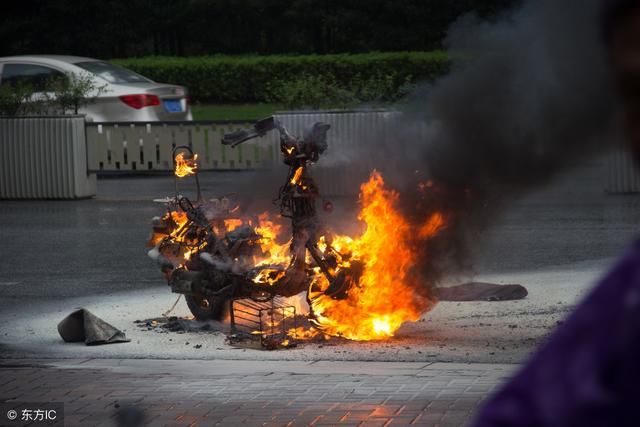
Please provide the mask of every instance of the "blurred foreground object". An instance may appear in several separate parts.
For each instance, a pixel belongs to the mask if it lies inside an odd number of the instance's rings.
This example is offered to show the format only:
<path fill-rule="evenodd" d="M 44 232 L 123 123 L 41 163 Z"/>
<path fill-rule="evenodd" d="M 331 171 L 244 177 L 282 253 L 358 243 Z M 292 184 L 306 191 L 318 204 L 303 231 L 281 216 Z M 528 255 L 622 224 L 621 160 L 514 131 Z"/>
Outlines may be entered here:
<path fill-rule="evenodd" d="M 640 277 L 640 241 L 637 241 L 568 319 L 520 372 L 481 409 L 475 427 L 504 426 L 638 426 L 637 408 L 640 401 L 637 387 L 640 382 Z M 627 136 L 637 161 L 640 157 L 640 79 L 640 0 L 616 0 L 603 3 L 604 38 L 609 44 L 615 79 L 622 102 Z"/>

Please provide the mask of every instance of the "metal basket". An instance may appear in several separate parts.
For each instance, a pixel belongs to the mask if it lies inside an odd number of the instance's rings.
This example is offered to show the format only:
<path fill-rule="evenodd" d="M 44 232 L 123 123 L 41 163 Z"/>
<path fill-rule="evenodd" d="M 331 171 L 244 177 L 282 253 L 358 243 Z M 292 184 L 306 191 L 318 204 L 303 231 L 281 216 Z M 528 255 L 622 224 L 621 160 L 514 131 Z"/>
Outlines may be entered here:
<path fill-rule="evenodd" d="M 241 299 L 234 299 L 230 301 L 230 333 L 227 338 L 229 344 L 245 347 L 272 350 L 280 348 L 288 348 L 297 345 L 294 337 L 290 332 L 297 328 L 295 307 L 287 304 L 285 299 L 280 297 L 274 297 L 265 301 L 245 298 Z"/>

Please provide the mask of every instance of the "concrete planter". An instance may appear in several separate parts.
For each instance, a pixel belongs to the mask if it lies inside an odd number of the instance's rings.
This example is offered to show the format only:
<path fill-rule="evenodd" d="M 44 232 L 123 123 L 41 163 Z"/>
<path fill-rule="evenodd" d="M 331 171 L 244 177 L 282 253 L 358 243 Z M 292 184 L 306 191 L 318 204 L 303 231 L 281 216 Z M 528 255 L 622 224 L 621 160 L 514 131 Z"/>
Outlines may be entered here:
<path fill-rule="evenodd" d="M 88 174 L 87 163 L 85 124 L 83 116 L 36 116 L 32 117 L 0 117 L 0 199 L 71 199 L 91 197 L 96 195 L 96 174 Z"/>

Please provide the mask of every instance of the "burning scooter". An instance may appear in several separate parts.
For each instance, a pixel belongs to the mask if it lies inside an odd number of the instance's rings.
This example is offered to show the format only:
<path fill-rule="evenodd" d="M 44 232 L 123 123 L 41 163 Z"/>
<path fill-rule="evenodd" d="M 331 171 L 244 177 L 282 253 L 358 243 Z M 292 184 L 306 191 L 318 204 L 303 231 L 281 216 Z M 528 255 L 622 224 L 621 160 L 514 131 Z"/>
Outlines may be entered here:
<path fill-rule="evenodd" d="M 197 178 L 197 156 L 187 147 L 177 147 L 174 151 L 176 182 L 176 191 L 174 197 L 161 200 L 166 206 L 165 216 L 153 219 L 153 234 L 148 244 L 153 248 L 149 253 L 159 264 L 173 292 L 184 295 L 189 308 L 197 320 L 221 320 L 228 309 L 234 323 L 234 301 L 248 300 L 260 305 L 271 301 L 271 307 L 262 305 L 256 310 L 264 310 L 273 316 L 275 298 L 293 296 L 306 291 L 310 308 L 314 306 L 312 298 L 346 299 L 352 287 L 357 287 L 364 265 L 348 251 L 339 251 L 332 246 L 331 235 L 318 220 L 316 206 L 319 191 L 311 175 L 309 165 L 317 161 L 328 148 L 326 135 L 330 125 L 319 122 L 313 124 L 300 139 L 292 135 L 272 116 L 258 122 L 250 129 L 226 134 L 221 142 L 232 147 L 276 129 L 279 133 L 281 155 L 290 172 L 279 191 L 277 200 L 281 216 L 291 220 L 291 241 L 285 246 L 275 244 L 273 228 L 265 225 L 266 220 L 256 222 L 246 221 L 236 216 L 238 207 L 233 205 L 228 197 L 203 201 Z M 198 192 L 195 200 L 191 200 L 178 192 L 178 177 L 195 175 Z M 258 313 L 256 322 L 263 326 L 262 313 Z M 322 286 L 317 279 L 319 275 L 323 275 Z M 314 314 L 312 309 L 310 318 L 313 324 Z"/>

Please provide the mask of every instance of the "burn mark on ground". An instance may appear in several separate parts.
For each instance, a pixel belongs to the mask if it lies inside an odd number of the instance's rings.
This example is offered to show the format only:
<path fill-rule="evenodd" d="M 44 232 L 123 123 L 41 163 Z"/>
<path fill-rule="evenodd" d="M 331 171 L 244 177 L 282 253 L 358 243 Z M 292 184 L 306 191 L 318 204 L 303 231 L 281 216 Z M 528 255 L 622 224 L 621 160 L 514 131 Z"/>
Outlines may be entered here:
<path fill-rule="evenodd" d="M 199 321 L 194 319 L 172 316 L 170 317 L 160 317 L 134 321 L 137 327 L 143 330 L 154 331 L 160 333 L 168 333 L 172 332 L 176 333 L 199 332 L 229 333 L 229 327 L 222 322 L 212 320 L 206 321 Z"/>

